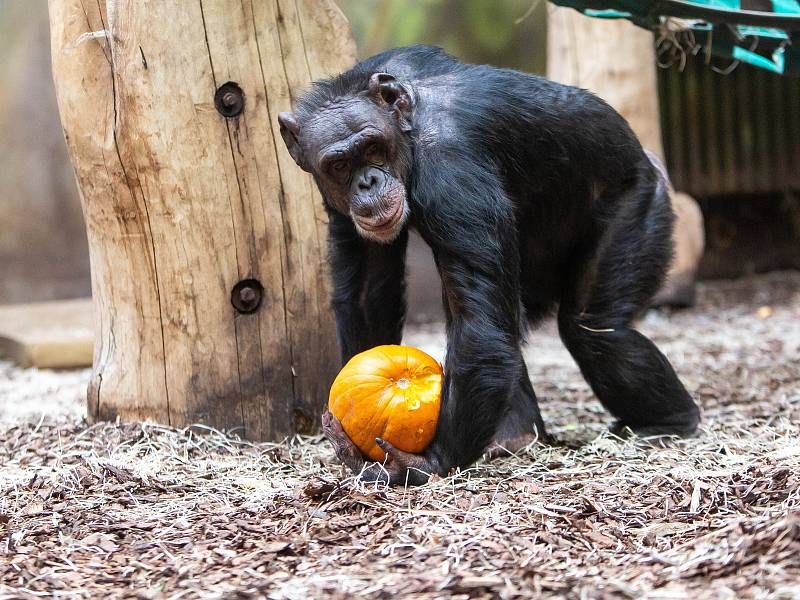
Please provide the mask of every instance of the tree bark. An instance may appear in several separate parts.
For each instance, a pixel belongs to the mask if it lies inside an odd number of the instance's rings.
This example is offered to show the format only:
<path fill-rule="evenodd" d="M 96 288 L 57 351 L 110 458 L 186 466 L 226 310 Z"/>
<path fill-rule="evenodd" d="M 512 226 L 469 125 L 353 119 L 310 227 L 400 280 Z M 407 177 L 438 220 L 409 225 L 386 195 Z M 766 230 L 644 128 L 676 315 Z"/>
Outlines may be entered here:
<path fill-rule="evenodd" d="M 331 0 L 253 0 L 234 4 L 225 0 L 200 0 L 196 2 L 49 0 L 54 78 L 63 128 L 81 192 L 89 240 L 96 325 L 93 374 L 88 392 L 88 412 L 92 419 L 152 420 L 177 426 L 199 423 L 240 432 L 250 439 L 271 440 L 314 429 L 338 363 L 324 257 L 326 222 L 322 201 L 310 177 L 299 172 L 281 143 L 276 118 L 313 79 L 338 72 L 354 62 L 355 50 L 345 18 Z"/>

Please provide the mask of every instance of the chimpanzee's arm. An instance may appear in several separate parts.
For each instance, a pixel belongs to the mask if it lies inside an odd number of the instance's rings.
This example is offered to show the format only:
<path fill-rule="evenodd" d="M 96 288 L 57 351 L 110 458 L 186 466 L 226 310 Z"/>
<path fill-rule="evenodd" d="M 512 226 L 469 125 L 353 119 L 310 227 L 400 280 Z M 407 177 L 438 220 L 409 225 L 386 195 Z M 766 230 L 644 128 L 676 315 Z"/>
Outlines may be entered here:
<path fill-rule="evenodd" d="M 369 347 L 384 344 L 400 344 L 406 315 L 406 291 L 405 266 L 408 232 L 405 228 L 392 243 L 367 242 L 367 257 L 365 277 L 365 291 L 363 303 L 367 326 L 370 334 Z"/>
<path fill-rule="evenodd" d="M 407 242 L 407 232 L 403 232 L 391 243 L 385 244 L 364 240 L 358 235 L 350 218 L 331 211 L 329 219 L 329 252 L 333 284 L 332 301 L 343 364 L 356 354 L 377 345 L 400 343 L 406 310 L 405 295 L 405 253 Z"/>
<path fill-rule="evenodd" d="M 450 161 L 442 172 L 450 173 L 450 177 L 440 177 L 437 185 L 425 190 L 425 211 L 420 227 L 436 256 L 442 278 L 443 293 L 450 317 L 447 334 L 447 352 L 442 406 L 435 440 L 425 453 L 433 468 L 441 473 L 454 466 L 465 466 L 479 458 L 491 440 L 524 371 L 524 363 L 520 349 L 521 329 L 518 238 L 513 205 L 503 192 L 501 183 L 486 166 L 465 161 L 458 169 L 456 161 Z"/>

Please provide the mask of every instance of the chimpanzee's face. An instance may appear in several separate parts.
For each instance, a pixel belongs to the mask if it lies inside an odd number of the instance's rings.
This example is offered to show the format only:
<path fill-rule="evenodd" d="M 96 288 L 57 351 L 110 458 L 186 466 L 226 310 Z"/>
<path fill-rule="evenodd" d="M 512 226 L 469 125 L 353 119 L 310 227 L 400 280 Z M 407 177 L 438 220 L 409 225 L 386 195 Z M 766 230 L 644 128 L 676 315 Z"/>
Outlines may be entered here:
<path fill-rule="evenodd" d="M 315 111 L 302 123 L 291 113 L 282 113 L 279 117 L 282 135 L 291 154 L 300 167 L 313 174 L 323 195 L 332 208 L 350 217 L 362 237 L 381 242 L 389 242 L 396 238 L 408 220 L 409 210 L 404 181 L 408 168 L 405 156 L 402 126 L 404 117 L 398 110 L 411 108 L 407 96 L 400 96 L 396 90 L 404 91 L 392 80 L 380 80 L 376 74 L 369 94 L 342 98 Z"/>

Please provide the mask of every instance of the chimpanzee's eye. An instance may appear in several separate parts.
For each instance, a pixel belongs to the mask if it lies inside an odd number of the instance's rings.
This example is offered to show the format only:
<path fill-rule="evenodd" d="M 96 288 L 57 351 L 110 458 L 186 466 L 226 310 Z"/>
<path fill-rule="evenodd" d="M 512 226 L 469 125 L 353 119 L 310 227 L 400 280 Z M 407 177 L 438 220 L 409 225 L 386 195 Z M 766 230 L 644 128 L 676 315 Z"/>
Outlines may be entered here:
<path fill-rule="evenodd" d="M 378 143 L 372 142 L 367 148 L 365 152 L 366 160 L 372 164 L 379 165 L 384 164 L 384 155 L 382 147 Z"/>
<path fill-rule="evenodd" d="M 345 172 L 348 166 L 347 161 L 343 159 L 339 159 L 332 162 L 329 167 L 332 172 L 338 175 L 340 175 Z"/>

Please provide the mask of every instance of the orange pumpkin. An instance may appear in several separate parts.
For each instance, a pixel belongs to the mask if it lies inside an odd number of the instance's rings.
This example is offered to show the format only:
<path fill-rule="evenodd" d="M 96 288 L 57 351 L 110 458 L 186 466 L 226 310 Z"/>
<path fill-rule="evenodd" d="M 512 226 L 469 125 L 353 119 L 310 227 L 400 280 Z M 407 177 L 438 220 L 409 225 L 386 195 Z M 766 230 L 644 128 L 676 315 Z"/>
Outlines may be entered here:
<path fill-rule="evenodd" d="M 384 345 L 372 348 L 355 356 L 344 366 L 331 387 L 328 406 L 331 413 L 340 421 L 345 432 L 356 446 L 373 461 L 384 461 L 385 453 L 375 442 L 376 437 L 382 438 L 404 452 L 421 453 L 434 438 L 438 418 L 443 375 L 441 365 L 433 358 L 417 348 L 394 345 Z"/>

